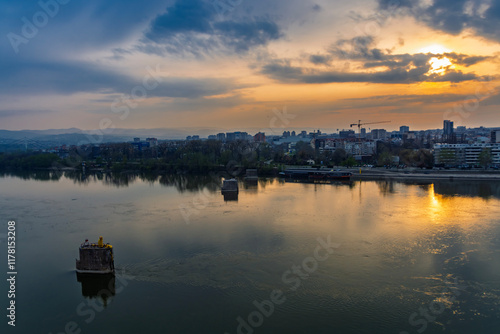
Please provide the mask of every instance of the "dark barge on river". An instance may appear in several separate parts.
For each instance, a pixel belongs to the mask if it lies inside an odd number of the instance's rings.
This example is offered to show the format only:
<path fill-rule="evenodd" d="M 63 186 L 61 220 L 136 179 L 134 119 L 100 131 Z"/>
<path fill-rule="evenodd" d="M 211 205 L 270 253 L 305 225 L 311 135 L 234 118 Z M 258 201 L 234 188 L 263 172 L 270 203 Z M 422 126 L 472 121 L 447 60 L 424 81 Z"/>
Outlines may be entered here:
<path fill-rule="evenodd" d="M 279 173 L 280 177 L 291 179 L 304 179 L 314 181 L 316 180 L 321 181 L 340 180 L 345 181 L 349 181 L 352 176 L 351 172 L 339 170 L 313 169 L 307 168 L 297 169 L 287 169 L 284 171 Z"/>

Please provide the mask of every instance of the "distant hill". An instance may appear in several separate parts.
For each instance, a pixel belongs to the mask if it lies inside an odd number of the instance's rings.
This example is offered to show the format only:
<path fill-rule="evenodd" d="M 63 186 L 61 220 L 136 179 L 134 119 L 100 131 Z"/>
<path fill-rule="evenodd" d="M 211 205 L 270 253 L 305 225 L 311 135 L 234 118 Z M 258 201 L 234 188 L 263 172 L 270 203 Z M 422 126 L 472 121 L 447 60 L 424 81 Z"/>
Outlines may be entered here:
<path fill-rule="evenodd" d="M 173 140 L 184 139 L 190 135 L 198 135 L 205 138 L 209 135 L 224 131 L 219 129 L 192 129 L 188 128 L 178 129 L 159 128 L 155 129 L 123 129 L 119 128 L 102 131 L 96 130 L 83 130 L 76 128 L 68 129 L 28 130 L 10 131 L 12 130 L 0 130 L 0 152 L 4 151 L 23 150 L 27 147 L 29 149 L 45 149 L 65 145 L 79 145 L 92 143 L 97 144 L 101 143 L 124 142 L 131 142 L 136 136 L 143 140 L 149 137 L 157 138 L 160 140 Z"/>

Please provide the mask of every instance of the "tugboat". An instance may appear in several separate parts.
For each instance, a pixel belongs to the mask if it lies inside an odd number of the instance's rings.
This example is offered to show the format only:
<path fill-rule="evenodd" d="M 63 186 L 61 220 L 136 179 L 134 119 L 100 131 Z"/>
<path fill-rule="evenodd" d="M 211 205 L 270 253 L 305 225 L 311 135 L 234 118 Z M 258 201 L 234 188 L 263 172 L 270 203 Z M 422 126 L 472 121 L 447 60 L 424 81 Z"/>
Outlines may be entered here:
<path fill-rule="evenodd" d="M 115 270 L 114 266 L 113 247 L 109 244 L 104 244 L 102 235 L 97 244 L 88 242 L 88 238 L 79 248 L 79 253 L 80 259 L 76 261 L 76 270 L 77 274 L 114 274 Z"/>

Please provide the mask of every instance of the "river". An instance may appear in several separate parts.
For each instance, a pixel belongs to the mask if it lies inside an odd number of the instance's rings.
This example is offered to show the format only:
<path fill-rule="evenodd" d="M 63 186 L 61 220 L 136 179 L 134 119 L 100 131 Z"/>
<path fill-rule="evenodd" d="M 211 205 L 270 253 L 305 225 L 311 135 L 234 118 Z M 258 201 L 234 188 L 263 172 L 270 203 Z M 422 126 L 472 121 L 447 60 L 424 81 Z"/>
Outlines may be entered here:
<path fill-rule="evenodd" d="M 404 183 L 387 180 L 324 184 L 299 183 L 270 178 L 249 185 L 240 180 L 238 198 L 224 198 L 219 191 L 220 180 L 205 176 L 169 175 L 124 175 L 120 177 L 97 175 L 40 173 L 0 174 L 0 246 L 4 255 L 7 251 L 7 222 L 16 221 L 16 333 L 288 333 L 497 333 L 500 321 L 500 182 L 455 182 L 449 181 Z M 113 245 L 117 277 L 97 279 L 76 279 L 75 266 L 79 245 L 87 238 L 95 243 L 100 236 Z M 0 286 L 2 299 L 2 334 L 13 330 L 7 323 L 9 286 L 4 278 Z M 2 268 L 7 268 L 7 256 L 3 257 Z"/>

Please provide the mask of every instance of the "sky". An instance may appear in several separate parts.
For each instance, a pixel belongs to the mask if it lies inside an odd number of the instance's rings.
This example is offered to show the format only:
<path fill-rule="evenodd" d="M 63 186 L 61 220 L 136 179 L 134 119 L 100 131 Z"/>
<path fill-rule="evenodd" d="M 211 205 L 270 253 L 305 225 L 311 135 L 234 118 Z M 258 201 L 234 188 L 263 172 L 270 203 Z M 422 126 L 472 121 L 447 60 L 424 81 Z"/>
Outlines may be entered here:
<path fill-rule="evenodd" d="M 0 0 L 0 101 L 0 130 L 81 128 L 85 130 L 115 128 L 208 128 L 232 130 L 264 130 L 314 128 L 328 130 L 346 129 L 359 120 L 363 123 L 391 122 L 365 125 L 366 129 L 383 128 L 394 131 L 404 124 L 415 130 L 442 128 L 443 120 L 450 119 L 458 126 L 500 126 L 500 1 L 494 0 L 199 0 L 118 1 L 72 0 L 10 1 Z"/>

